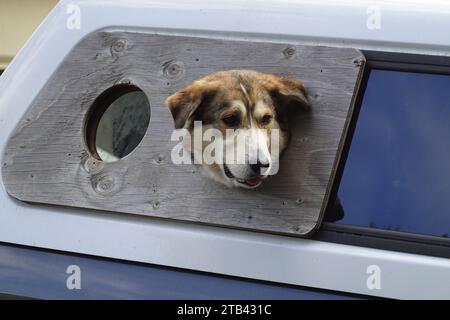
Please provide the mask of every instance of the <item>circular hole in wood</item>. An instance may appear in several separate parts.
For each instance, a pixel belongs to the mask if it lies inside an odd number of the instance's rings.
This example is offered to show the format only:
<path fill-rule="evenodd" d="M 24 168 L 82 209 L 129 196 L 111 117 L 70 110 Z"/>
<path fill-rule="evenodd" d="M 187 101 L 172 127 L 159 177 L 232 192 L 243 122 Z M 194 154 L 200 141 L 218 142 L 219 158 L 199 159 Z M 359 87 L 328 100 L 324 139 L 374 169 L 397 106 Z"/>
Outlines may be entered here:
<path fill-rule="evenodd" d="M 106 162 L 114 162 L 130 154 L 138 145 L 142 140 L 145 135 L 149 125 L 150 117 L 150 104 L 146 95 L 143 91 L 134 85 L 125 84 L 121 84 L 110 88 L 104 92 L 95 100 L 88 113 L 85 123 L 85 137 L 87 146 L 92 156 L 97 159 Z"/>

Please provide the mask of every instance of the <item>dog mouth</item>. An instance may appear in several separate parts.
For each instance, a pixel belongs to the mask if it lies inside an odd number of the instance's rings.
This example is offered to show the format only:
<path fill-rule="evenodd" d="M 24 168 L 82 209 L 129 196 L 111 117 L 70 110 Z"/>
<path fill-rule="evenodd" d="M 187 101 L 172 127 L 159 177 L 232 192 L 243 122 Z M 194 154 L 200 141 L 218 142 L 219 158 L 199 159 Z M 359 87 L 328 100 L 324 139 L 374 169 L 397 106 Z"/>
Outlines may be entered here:
<path fill-rule="evenodd" d="M 237 182 L 248 187 L 255 187 L 259 186 L 262 182 L 263 178 L 262 176 L 256 176 L 246 179 L 241 179 L 236 177 L 232 174 L 230 170 L 226 164 L 223 164 L 223 169 L 225 174 L 229 179 L 233 179 Z"/>

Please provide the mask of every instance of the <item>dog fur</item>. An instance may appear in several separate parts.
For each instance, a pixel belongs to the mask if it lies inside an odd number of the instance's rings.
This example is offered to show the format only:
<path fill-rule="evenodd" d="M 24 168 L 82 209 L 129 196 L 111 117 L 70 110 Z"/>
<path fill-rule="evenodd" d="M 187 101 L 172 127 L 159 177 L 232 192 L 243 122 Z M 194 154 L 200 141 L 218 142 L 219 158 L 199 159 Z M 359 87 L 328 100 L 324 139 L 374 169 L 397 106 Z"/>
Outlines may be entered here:
<path fill-rule="evenodd" d="M 213 73 L 195 81 L 185 88 L 179 90 L 167 98 L 167 104 L 174 118 L 175 128 L 179 129 L 183 128 L 188 130 L 191 135 L 202 134 L 205 130 L 213 128 L 221 131 L 225 138 L 227 129 L 247 129 L 250 134 L 248 146 L 258 152 L 246 154 L 245 163 L 225 163 L 202 164 L 203 169 L 208 176 L 225 185 L 231 187 L 255 188 L 260 186 L 277 159 L 270 152 L 270 138 L 271 130 L 279 129 L 279 146 L 280 154 L 286 149 L 289 140 L 288 109 L 295 108 L 305 111 L 310 109 L 303 83 L 297 80 L 288 79 L 283 77 L 251 70 L 229 70 Z M 206 143 L 202 143 L 200 150 L 191 145 L 191 152 L 194 158 L 202 156 Z M 202 127 L 194 127 L 194 121 L 202 121 Z M 248 154 L 256 154 L 256 158 L 252 159 Z M 236 143 L 232 141 L 225 141 L 225 144 Z"/>

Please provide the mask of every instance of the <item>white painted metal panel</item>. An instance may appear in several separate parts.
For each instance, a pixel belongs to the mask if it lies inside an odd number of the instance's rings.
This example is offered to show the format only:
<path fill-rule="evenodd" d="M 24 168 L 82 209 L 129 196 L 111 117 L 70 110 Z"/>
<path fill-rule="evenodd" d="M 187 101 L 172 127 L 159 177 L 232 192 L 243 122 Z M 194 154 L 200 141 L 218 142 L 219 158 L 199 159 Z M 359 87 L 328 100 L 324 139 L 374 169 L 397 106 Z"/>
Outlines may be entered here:
<path fill-rule="evenodd" d="M 133 216 L 107 215 L 93 211 L 30 205 L 16 201 L 8 196 L 0 182 L 0 241 L 122 259 L 166 265 L 258 279 L 395 298 L 450 298 L 450 260 L 446 259 L 407 254 L 241 231 L 155 220 Z M 37 94 L 72 47 L 86 35 L 98 29 L 143 30 L 153 33 L 191 35 L 237 39 L 245 39 L 328 45 L 403 52 L 449 55 L 450 5 L 447 1 L 286 1 L 189 1 L 97 0 L 83 1 L 61 1 L 14 60 L 0 79 L 0 149 L 2 153 L 10 134 Z M 381 267 L 381 289 L 367 289 L 367 268 L 370 264 Z M 67 28 L 68 8 L 80 8 L 81 28 L 73 30 Z M 367 19 L 375 11 L 381 13 L 380 29 L 367 28 Z"/>

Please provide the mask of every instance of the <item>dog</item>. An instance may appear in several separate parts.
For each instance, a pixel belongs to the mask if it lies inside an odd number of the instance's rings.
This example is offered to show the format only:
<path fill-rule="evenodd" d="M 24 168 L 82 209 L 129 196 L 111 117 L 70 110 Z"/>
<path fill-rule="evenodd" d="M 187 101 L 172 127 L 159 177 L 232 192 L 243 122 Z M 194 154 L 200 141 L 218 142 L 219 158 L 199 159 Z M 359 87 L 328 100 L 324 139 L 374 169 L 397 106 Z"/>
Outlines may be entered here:
<path fill-rule="evenodd" d="M 228 187 L 240 187 L 250 189 L 259 187 L 271 172 L 278 164 L 280 154 L 286 149 L 290 136 L 288 116 L 289 109 L 294 108 L 308 112 L 310 108 L 304 84 L 300 81 L 266 73 L 250 70 L 228 70 L 213 73 L 195 81 L 188 86 L 177 91 L 167 98 L 167 105 L 173 117 L 176 129 L 185 129 L 193 136 L 204 133 L 207 129 L 213 129 L 222 133 L 224 146 L 237 143 L 234 135 L 230 138 L 227 134 L 228 129 L 246 131 L 245 148 L 244 159 L 238 163 L 227 161 L 230 151 L 234 153 L 234 148 L 225 148 L 222 162 L 202 164 L 203 171 L 211 178 Z M 193 158 L 202 157 L 207 144 L 203 142 L 200 146 L 195 146 L 190 142 L 188 148 Z M 277 156 L 270 151 L 274 140 L 278 145 L 278 151 Z M 277 140 L 271 139 L 271 134 L 277 131 Z M 194 126 L 195 121 L 201 121 L 202 126 Z"/>

